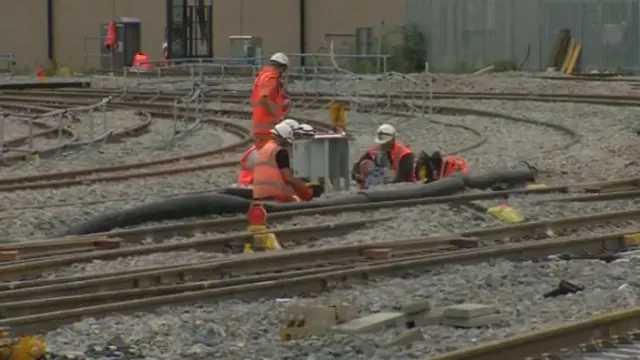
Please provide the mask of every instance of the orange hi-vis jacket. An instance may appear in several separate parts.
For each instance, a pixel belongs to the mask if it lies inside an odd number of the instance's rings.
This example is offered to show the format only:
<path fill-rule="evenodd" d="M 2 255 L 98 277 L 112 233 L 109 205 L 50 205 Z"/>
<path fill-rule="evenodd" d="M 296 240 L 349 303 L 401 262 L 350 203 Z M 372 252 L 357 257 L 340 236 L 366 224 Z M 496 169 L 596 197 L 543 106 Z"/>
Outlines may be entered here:
<path fill-rule="evenodd" d="M 252 108 L 253 132 L 254 135 L 269 135 L 271 130 L 281 119 L 274 119 L 267 109 L 259 103 L 261 98 L 266 95 L 270 101 L 275 102 L 279 107 L 278 116 L 282 117 L 285 114 L 282 108 L 285 100 L 286 94 L 284 94 L 277 70 L 270 66 L 265 66 L 257 76 L 254 82 L 250 99 Z"/>
<path fill-rule="evenodd" d="M 443 159 L 441 168 L 437 175 L 437 179 L 443 179 L 452 175 L 459 172 L 465 174 L 468 172 L 468 165 L 466 161 L 462 158 L 455 156 L 444 156 Z"/>
<path fill-rule="evenodd" d="M 408 147 L 401 143 L 395 140 L 393 149 L 391 152 L 392 164 L 395 174 L 398 174 L 399 170 L 399 164 L 402 157 L 412 152 Z M 374 146 L 369 150 L 369 154 L 374 158 L 380 150 L 380 146 Z M 412 176 L 411 181 L 416 182 L 415 175 L 412 171 Z"/>
<path fill-rule="evenodd" d="M 132 66 L 139 69 L 148 70 L 152 68 L 152 65 L 150 61 L 149 57 L 146 53 L 142 52 L 138 52 L 134 57 Z"/>
<path fill-rule="evenodd" d="M 253 199 L 268 200 L 272 199 L 281 202 L 289 202 L 296 201 L 294 197 L 295 193 L 293 188 L 290 184 L 286 183 L 282 176 L 276 160 L 276 154 L 281 148 L 275 141 L 271 140 L 266 143 L 262 148 L 258 150 L 253 177 Z"/>
<path fill-rule="evenodd" d="M 254 168 L 256 163 L 255 159 L 257 156 L 257 150 L 254 144 L 243 154 L 240 163 L 240 171 L 238 176 L 237 185 L 240 187 L 249 187 L 253 184 L 254 178 Z"/>

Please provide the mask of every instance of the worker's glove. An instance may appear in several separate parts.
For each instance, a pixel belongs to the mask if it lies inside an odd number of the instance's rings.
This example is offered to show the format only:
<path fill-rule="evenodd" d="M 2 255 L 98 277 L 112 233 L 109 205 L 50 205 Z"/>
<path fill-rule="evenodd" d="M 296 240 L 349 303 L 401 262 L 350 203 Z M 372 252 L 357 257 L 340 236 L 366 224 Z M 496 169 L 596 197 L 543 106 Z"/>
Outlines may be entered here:
<path fill-rule="evenodd" d="M 324 185 L 321 184 L 316 182 L 309 182 L 305 185 L 313 191 L 313 195 L 312 196 L 313 198 L 317 198 L 321 196 L 324 192 L 325 188 L 324 189 Z"/>

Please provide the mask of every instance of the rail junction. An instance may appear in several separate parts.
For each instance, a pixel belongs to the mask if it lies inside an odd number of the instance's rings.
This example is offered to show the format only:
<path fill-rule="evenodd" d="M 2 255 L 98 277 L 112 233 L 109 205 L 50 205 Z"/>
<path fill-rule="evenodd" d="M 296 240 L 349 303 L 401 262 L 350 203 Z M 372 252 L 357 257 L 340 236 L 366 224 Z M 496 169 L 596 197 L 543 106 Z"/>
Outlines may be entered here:
<path fill-rule="evenodd" d="M 295 299 L 301 295 L 319 296 L 353 286 L 365 286 L 375 279 L 393 279 L 433 273 L 449 267 L 507 261 L 512 263 L 553 262 L 558 256 L 568 261 L 625 261 L 640 243 L 639 210 L 640 179 L 637 175 L 585 181 L 558 181 L 517 189 L 468 189 L 442 196 L 385 200 L 279 211 L 270 215 L 270 232 L 276 234 L 285 247 L 283 251 L 242 254 L 242 245 L 256 233 L 246 232 L 246 215 L 231 212 L 225 215 L 128 226 L 95 233 L 61 237 L 58 228 L 43 236 L 0 243 L 0 328 L 17 335 L 51 332 L 87 318 L 155 311 L 163 307 L 232 300 Z M 221 177 L 217 171 L 234 171 L 241 152 L 250 144 L 249 78 L 227 74 L 222 80 L 187 70 L 160 79 L 137 79 L 133 84 L 115 88 L 0 89 L 0 136 L 4 173 L 0 181 L 0 195 L 11 201 L 13 194 L 34 194 L 106 186 L 127 186 L 132 181 L 152 181 L 159 178 L 176 179 L 185 174 L 209 173 Z M 450 116 L 497 119 L 509 123 L 545 128 L 563 140 L 539 151 L 534 159 L 541 162 L 584 141 L 582 133 L 568 125 L 469 106 L 439 105 L 446 100 L 563 103 L 631 108 L 640 106 L 640 96 L 618 95 L 435 91 L 431 80 L 400 74 L 386 74 L 376 78 L 340 72 L 332 74 L 292 74 L 292 117 L 327 132 L 332 128 L 325 110 L 333 100 L 347 101 L 350 120 L 355 123 L 354 142 L 359 140 L 359 124 L 377 116 L 410 122 L 418 119 L 427 125 L 466 132 L 468 141 L 446 152 L 463 155 L 482 150 L 494 135 L 468 123 L 441 120 Z M 438 355 L 426 358 L 435 360 L 552 358 L 558 356 L 580 359 L 619 359 L 637 355 L 639 309 L 635 307 L 598 317 Z M 480 226 L 409 236 L 384 234 L 346 241 L 349 235 L 379 226 L 392 228 L 402 221 L 402 209 L 422 209 L 436 206 L 453 218 L 461 213 L 483 218 Z M 538 207 L 563 210 L 572 205 L 621 204 L 619 208 L 549 217 L 525 216 L 523 221 L 488 220 L 486 209 L 512 200 Z M 89 208 L 107 203 L 147 203 L 147 194 L 136 200 L 130 196 L 28 204 L 3 203 L 0 218 L 8 222 L 34 212 Z M 189 250 L 214 256 L 196 262 L 184 261 L 103 271 L 70 274 L 69 269 L 105 262 L 174 253 Z M 151 137 L 154 157 L 87 167 L 82 153 L 100 153 L 103 148 L 138 142 L 145 137 Z M 310 319 L 306 326 L 294 325 L 293 338 L 328 332 L 345 324 L 317 325 Z M 415 327 L 386 323 L 379 328 L 399 328 L 394 347 L 424 341 L 414 337 Z M 210 148 L 190 148 L 187 144 L 206 128 L 221 135 Z M 200 191 L 173 191 L 161 199 L 196 196 L 216 192 L 204 185 Z M 71 167 L 61 170 L 52 166 L 68 158 Z M 310 224 L 298 223 L 303 218 L 315 219 Z M 316 309 L 305 315 L 322 312 Z"/>

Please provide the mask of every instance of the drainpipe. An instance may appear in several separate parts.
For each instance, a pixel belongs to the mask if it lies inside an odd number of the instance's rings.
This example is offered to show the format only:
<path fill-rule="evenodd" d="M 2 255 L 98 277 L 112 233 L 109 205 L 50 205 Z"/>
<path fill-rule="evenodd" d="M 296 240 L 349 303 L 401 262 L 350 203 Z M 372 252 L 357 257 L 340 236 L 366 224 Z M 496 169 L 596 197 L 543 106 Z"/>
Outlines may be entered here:
<path fill-rule="evenodd" d="M 305 54 L 306 52 L 306 0 L 299 0 L 299 50 L 301 54 Z M 301 61 L 300 65 L 305 67 L 305 58 L 303 55 L 300 60 Z"/>
<path fill-rule="evenodd" d="M 49 60 L 54 60 L 54 24 L 53 15 L 54 17 L 53 10 L 53 0 L 46 0 L 47 14 L 47 55 Z"/>

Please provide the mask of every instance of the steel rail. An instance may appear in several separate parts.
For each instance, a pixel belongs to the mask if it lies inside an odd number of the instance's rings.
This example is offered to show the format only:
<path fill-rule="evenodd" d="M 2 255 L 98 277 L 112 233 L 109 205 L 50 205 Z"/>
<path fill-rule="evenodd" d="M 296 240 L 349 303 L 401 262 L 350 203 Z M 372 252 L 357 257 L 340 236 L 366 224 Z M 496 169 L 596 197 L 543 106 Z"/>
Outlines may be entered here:
<path fill-rule="evenodd" d="M 147 255 L 157 253 L 193 250 L 218 253 L 231 252 L 236 249 L 241 251 L 245 243 L 252 240 L 259 233 L 243 231 L 238 233 L 231 233 L 207 238 L 193 239 L 176 242 L 147 245 L 139 245 L 107 250 L 98 250 L 90 252 L 61 256 L 54 256 L 42 259 L 37 259 L 33 261 L 16 261 L 0 265 L 0 280 L 9 281 L 14 281 L 25 276 L 36 275 L 47 269 L 53 269 L 74 264 L 96 260 L 110 260 L 125 257 Z M 279 241 L 285 245 L 296 245 L 313 242 L 320 236 L 336 236 L 345 234 L 372 223 L 384 222 L 393 218 L 392 216 L 356 220 L 337 223 L 333 222 L 301 227 L 291 227 L 271 229 L 267 231 L 278 236 Z"/>
<path fill-rule="evenodd" d="M 28 288 L 20 282 L 12 283 L 12 290 L 0 291 L 0 303 L 24 300 L 67 296 L 72 293 L 76 295 L 134 289 L 150 289 L 165 285 L 242 278 L 276 272 L 296 272 L 315 268 L 315 272 L 334 266 L 355 265 L 359 262 L 365 262 L 377 259 L 367 255 L 367 251 L 374 249 L 384 249 L 392 252 L 393 257 L 423 255 L 427 253 L 442 252 L 477 247 L 479 242 L 475 239 L 453 235 L 380 242 L 371 244 L 345 245 L 310 249 L 281 251 L 273 253 L 262 253 L 233 255 L 222 259 L 197 265 L 184 265 L 170 269 L 160 268 L 155 271 L 136 271 L 117 274 L 107 274 L 91 280 L 80 280 L 75 277 L 56 279 L 57 285 L 37 285 L 38 281 L 27 281 Z M 0 304 L 0 315 L 4 309 Z M 271 254 L 274 256 L 262 256 L 265 254 Z"/>
<path fill-rule="evenodd" d="M 179 167 L 173 166 L 169 169 L 146 169 L 150 167 L 168 163 L 174 164 L 178 160 L 174 159 L 162 159 L 150 162 L 123 165 L 116 167 L 111 167 L 81 170 L 69 172 L 54 173 L 17 178 L 0 179 L 0 191 L 11 191 L 23 189 L 31 189 L 72 186 L 92 182 L 122 181 L 132 178 L 139 178 L 205 170 L 229 166 L 237 165 L 239 159 L 190 165 Z M 568 147 L 579 141 L 579 134 L 571 129 L 560 125 L 529 119 L 519 118 L 504 114 L 485 111 L 476 109 L 449 107 L 437 107 L 440 112 L 458 115 L 462 114 L 494 117 L 519 122 L 550 127 L 570 135 L 571 139 L 566 143 L 548 151 L 554 151 Z M 140 107 L 153 115 L 161 116 L 172 109 L 172 104 L 118 102 L 114 101 L 114 106 Z M 426 119 L 440 125 L 461 127 L 473 132 L 481 137 L 479 141 L 472 145 L 456 151 L 458 153 L 474 149 L 482 145 L 486 140 L 479 131 L 467 126 L 449 124 L 434 120 Z M 207 109 L 217 114 L 232 115 L 236 117 L 250 117 L 250 111 L 234 109 L 221 109 Z M 126 170 L 133 168 L 138 169 L 131 174 L 117 174 L 102 176 L 86 177 L 86 174 L 106 173 Z M 187 155 L 179 158 L 181 160 L 185 158 L 191 159 L 211 156 L 210 152 Z M 326 123 L 316 120 L 296 117 L 301 121 L 310 123 L 317 126 L 321 124 L 326 127 Z M 386 114 L 401 116 L 408 116 L 408 114 L 387 111 Z M 407 109 L 405 104 L 398 104 L 393 106 Z M 15 101 L 24 101 L 24 98 L 14 98 Z M 72 102 L 83 105 L 84 101 Z M 370 108 L 369 111 L 376 111 L 376 108 Z M 68 178 L 77 176 L 81 179 Z M 246 144 L 250 140 L 246 139 Z"/>
<path fill-rule="evenodd" d="M 640 96 L 626 95 L 584 94 L 562 93 L 528 93 L 508 92 L 504 93 L 488 92 L 465 92 L 433 91 L 433 100 L 448 99 L 499 100 L 512 101 L 566 102 L 612 105 L 619 104 L 629 106 L 640 103 Z M 64 96 L 85 98 L 89 96 L 102 97 L 115 94 L 112 90 L 101 90 L 95 89 L 79 90 L 73 89 L 56 92 L 44 90 L 25 90 L 0 93 L 0 99 L 5 98 L 10 99 L 14 96 L 27 95 L 32 96 L 55 97 L 64 94 Z M 358 97 L 369 99 L 394 100 L 418 100 L 431 94 L 423 91 L 398 91 L 381 93 L 371 92 L 358 92 Z M 157 100 L 170 101 L 187 93 L 182 91 L 164 91 L 159 93 L 155 92 L 135 91 L 128 90 L 125 98 L 132 99 L 145 100 L 151 98 Z M 227 102 L 235 101 L 240 102 L 247 102 L 250 94 L 249 90 L 219 90 L 212 88 L 203 92 L 209 98 L 217 97 Z M 340 97 L 339 94 L 327 92 L 307 91 L 289 91 L 292 100 L 314 100 L 327 103 Z"/>
<path fill-rule="evenodd" d="M 598 352 L 602 351 L 611 354 L 617 346 L 623 346 L 636 342 L 640 337 L 640 307 L 634 307 L 630 309 L 612 312 L 587 319 L 510 337 L 506 339 L 491 342 L 424 359 L 427 360 L 502 360 L 506 359 L 517 360 L 533 359 L 580 358 L 566 353 L 575 352 L 587 352 L 590 359 L 605 359 L 609 356 L 599 356 Z M 622 354 L 617 356 L 610 357 L 614 359 L 636 358 L 635 356 Z"/>
<path fill-rule="evenodd" d="M 0 279 L 6 281 L 16 281 L 26 276 L 36 276 L 42 272 L 77 263 L 87 262 L 95 260 L 105 260 L 114 258 L 193 249 L 210 252 L 224 252 L 231 248 L 241 249 L 246 240 L 251 238 L 256 233 L 246 232 L 240 232 L 200 239 L 187 240 L 175 243 L 168 243 L 127 247 L 109 250 L 98 250 L 87 253 L 75 254 L 71 256 L 59 256 L 31 261 L 10 263 L 0 266 Z M 640 209 L 623 211 L 600 213 L 584 216 L 529 222 L 514 225 L 475 229 L 450 235 L 457 239 L 476 238 L 481 242 L 528 237 L 548 236 L 549 233 L 561 234 L 570 229 L 576 229 L 601 224 L 615 223 L 637 219 L 640 215 Z M 277 228 L 271 230 L 285 246 L 292 245 L 306 244 L 320 238 L 339 233 L 349 232 L 373 222 L 380 222 L 388 220 L 393 217 L 384 217 L 372 219 L 316 225 L 308 227 L 299 227 Z M 271 264 L 261 263 L 257 270 L 270 265 L 277 267 L 278 263 Z M 185 271 L 178 267 L 170 266 L 168 271 Z M 9 287 L 14 288 L 24 285 L 12 283 Z M 46 280 L 50 285 L 58 280 Z M 0 290 L 6 287 L 0 286 Z"/>
<path fill-rule="evenodd" d="M 201 289 L 186 292 L 155 296 L 118 302 L 108 302 L 93 306 L 68 308 L 64 310 L 40 313 L 34 313 L 22 316 L 0 319 L 0 327 L 7 327 L 16 333 L 40 332 L 88 316 L 102 316 L 115 312 L 119 313 L 143 310 L 148 311 L 163 305 L 189 303 L 203 300 L 207 301 L 231 298 L 237 299 L 270 296 L 295 296 L 301 292 L 316 293 L 329 290 L 347 284 L 352 284 L 374 276 L 392 276 L 409 270 L 414 274 L 418 271 L 448 264 L 470 264 L 500 258 L 523 260 L 528 259 L 538 259 L 561 252 L 614 252 L 626 247 L 623 238 L 626 232 L 565 238 L 496 246 L 484 248 L 456 251 L 444 254 L 417 256 L 411 259 L 401 258 L 397 261 L 389 260 L 372 261 L 363 266 L 341 268 L 298 276 L 286 272 L 268 280 L 261 280 L 257 282 L 233 284 L 215 288 L 209 288 L 207 283 L 201 284 Z M 272 254 L 265 254 L 258 257 L 265 259 Z"/>
<path fill-rule="evenodd" d="M 365 212 L 422 205 L 441 204 L 463 204 L 471 201 L 504 199 L 505 197 L 517 195 L 561 193 L 587 190 L 591 191 L 598 187 L 612 186 L 629 182 L 633 182 L 637 179 L 623 179 L 625 180 L 599 182 L 595 183 L 580 183 L 537 188 L 516 189 L 501 191 L 474 193 L 466 193 L 448 196 L 401 200 L 397 200 L 369 203 L 342 205 L 304 209 L 269 214 L 269 220 L 272 224 L 291 219 L 298 216 L 329 215 L 352 211 Z M 128 229 L 122 229 L 94 235 L 100 235 L 122 239 L 124 243 L 138 243 L 148 238 L 159 240 L 167 239 L 178 236 L 190 237 L 198 233 L 236 231 L 241 231 L 246 228 L 246 216 L 241 215 L 233 217 L 220 219 L 189 221 L 157 226 Z"/>

